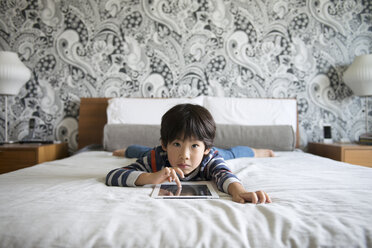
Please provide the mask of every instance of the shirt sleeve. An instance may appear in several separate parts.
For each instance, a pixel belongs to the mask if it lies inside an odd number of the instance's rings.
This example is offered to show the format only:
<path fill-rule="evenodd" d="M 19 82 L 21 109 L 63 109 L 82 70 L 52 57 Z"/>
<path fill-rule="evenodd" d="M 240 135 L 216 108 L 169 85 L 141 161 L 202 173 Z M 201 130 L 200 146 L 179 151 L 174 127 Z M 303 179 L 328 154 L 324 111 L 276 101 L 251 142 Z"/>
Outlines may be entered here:
<path fill-rule="evenodd" d="M 142 158 L 136 159 L 138 160 L 134 163 L 122 168 L 115 169 L 109 172 L 106 177 L 106 185 L 111 186 L 120 186 L 125 187 L 129 186 L 132 187 L 136 186 L 135 183 L 138 177 L 143 173 L 148 172 L 152 172 L 151 166 L 150 164 L 151 158 L 151 154 L 148 154 L 148 155 Z"/>
<path fill-rule="evenodd" d="M 240 181 L 230 170 L 227 165 L 225 161 L 221 156 L 217 154 L 213 154 L 211 158 L 207 163 L 205 169 L 206 176 L 207 180 L 214 180 L 216 184 L 218 189 L 223 192 L 228 193 L 228 188 L 231 183 L 238 182 L 240 183 Z"/>

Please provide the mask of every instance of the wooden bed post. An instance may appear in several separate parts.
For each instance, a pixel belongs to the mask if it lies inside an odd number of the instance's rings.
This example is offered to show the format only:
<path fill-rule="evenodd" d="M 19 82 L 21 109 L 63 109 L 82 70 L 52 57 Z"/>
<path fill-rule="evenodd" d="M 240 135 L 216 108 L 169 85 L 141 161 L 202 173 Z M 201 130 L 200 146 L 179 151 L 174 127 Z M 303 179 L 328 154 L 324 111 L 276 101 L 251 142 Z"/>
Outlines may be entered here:
<path fill-rule="evenodd" d="M 103 132 L 104 126 L 107 122 L 107 115 L 106 111 L 108 104 L 109 98 L 81 98 L 80 106 L 78 134 L 78 150 L 88 145 L 93 144 L 103 144 Z"/>

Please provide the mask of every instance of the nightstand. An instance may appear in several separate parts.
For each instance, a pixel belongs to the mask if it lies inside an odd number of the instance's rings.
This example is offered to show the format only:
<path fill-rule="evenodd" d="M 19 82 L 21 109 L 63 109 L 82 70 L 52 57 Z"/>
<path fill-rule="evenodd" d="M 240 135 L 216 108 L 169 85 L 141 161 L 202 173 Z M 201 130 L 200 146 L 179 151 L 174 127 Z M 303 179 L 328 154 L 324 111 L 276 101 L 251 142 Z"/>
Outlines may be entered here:
<path fill-rule="evenodd" d="M 0 145 L 0 174 L 31 166 L 40 163 L 54 160 L 63 158 L 68 156 L 68 147 L 67 143 L 51 144 L 41 144 L 37 143 L 35 144 L 8 144 Z"/>
<path fill-rule="evenodd" d="M 372 167 L 372 146 L 364 145 L 353 144 L 335 143 L 330 144 L 320 143 L 308 143 L 308 152 L 317 155 L 348 163 L 370 167 Z"/>

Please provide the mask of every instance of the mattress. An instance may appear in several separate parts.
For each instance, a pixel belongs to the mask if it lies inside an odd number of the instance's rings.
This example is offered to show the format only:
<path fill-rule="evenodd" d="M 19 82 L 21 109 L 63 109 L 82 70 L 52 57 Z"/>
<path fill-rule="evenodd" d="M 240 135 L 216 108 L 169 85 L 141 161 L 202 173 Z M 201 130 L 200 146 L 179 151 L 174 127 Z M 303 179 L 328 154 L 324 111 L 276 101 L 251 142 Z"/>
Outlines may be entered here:
<path fill-rule="evenodd" d="M 276 158 L 240 158 L 227 161 L 230 168 L 241 180 L 248 191 L 265 190 L 271 197 L 273 204 L 239 204 L 232 201 L 229 195 L 219 192 L 220 199 L 155 199 L 151 197 L 153 185 L 147 185 L 140 187 L 107 187 L 104 182 L 106 174 L 111 170 L 131 163 L 133 159 L 113 157 L 111 153 L 102 151 L 84 152 L 65 159 L 45 163 L 9 173 L 0 175 L 0 247 L 325 247 L 372 247 L 372 169 L 340 162 L 297 151 L 290 152 L 276 152 Z"/>

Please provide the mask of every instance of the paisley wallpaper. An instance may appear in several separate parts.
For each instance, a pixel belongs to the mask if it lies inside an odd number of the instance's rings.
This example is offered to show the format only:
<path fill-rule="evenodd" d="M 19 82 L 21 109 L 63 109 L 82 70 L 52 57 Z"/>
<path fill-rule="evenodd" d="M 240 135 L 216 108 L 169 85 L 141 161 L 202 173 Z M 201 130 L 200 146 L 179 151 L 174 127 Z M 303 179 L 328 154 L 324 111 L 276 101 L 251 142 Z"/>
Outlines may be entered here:
<path fill-rule="evenodd" d="M 0 0 L 0 50 L 15 51 L 32 71 L 32 77 L 15 97 L 10 97 L 8 107 L 10 139 L 22 139 L 28 136 L 28 121 L 31 117 L 36 119 L 36 137 L 68 141 L 71 151 L 77 150 L 79 103 L 81 97 L 194 97 L 202 95 L 234 97 L 273 98 L 297 98 L 298 106 L 302 147 L 306 147 L 307 142 L 322 140 L 322 124 L 331 122 L 334 139 L 346 138 L 353 141 L 366 130 L 364 108 L 367 99 L 354 96 L 342 79 L 343 73 L 357 55 L 372 53 L 372 2 L 367 0 L 172 0 Z M 0 97 L 1 106 L 0 121 L 0 139 L 4 139 L 4 97 Z M 371 120 L 372 111 L 370 103 L 369 116 Z"/>

